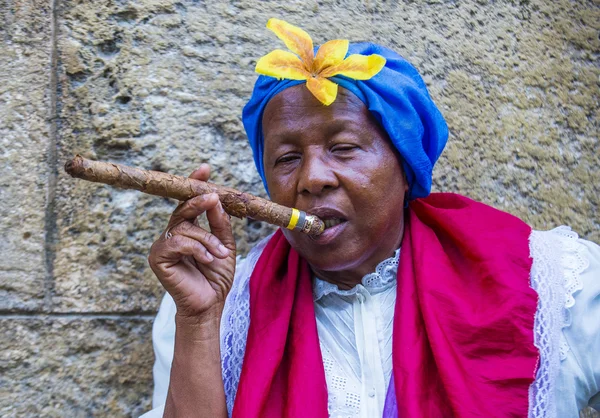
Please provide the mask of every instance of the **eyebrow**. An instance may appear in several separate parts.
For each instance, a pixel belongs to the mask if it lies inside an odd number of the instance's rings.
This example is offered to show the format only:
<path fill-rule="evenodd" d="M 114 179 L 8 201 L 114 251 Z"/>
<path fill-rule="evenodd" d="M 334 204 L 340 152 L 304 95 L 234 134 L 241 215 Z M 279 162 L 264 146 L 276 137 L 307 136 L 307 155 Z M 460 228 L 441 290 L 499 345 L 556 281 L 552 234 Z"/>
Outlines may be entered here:
<path fill-rule="evenodd" d="M 360 132 L 359 125 L 354 120 L 350 119 L 345 119 L 339 120 L 340 119 L 329 122 L 324 127 L 326 136 L 332 136 L 337 134 L 345 130 L 348 130 L 354 132 Z M 301 128 L 291 130 L 287 130 L 283 132 L 279 132 L 274 135 L 280 142 L 291 142 L 295 140 L 302 135 L 303 129 Z"/>

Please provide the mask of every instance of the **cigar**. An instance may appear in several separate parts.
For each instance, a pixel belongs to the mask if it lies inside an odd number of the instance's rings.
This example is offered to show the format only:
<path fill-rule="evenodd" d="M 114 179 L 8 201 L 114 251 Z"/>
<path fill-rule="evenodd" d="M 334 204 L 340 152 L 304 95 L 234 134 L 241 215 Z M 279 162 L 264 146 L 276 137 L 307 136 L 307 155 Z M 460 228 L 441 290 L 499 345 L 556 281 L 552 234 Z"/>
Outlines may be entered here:
<path fill-rule="evenodd" d="M 73 177 L 93 182 L 101 183 L 124 189 L 132 189 L 153 195 L 172 198 L 183 201 L 199 195 L 210 193 L 217 193 L 224 209 L 228 214 L 242 219 L 246 217 L 265 222 L 273 225 L 303 232 L 311 236 L 318 236 L 325 230 L 324 222 L 318 217 L 297 209 L 283 206 L 262 198 L 227 187 L 221 186 L 211 183 L 157 171 L 151 171 L 113 163 L 93 161 L 77 155 L 65 164 L 65 171 Z"/>

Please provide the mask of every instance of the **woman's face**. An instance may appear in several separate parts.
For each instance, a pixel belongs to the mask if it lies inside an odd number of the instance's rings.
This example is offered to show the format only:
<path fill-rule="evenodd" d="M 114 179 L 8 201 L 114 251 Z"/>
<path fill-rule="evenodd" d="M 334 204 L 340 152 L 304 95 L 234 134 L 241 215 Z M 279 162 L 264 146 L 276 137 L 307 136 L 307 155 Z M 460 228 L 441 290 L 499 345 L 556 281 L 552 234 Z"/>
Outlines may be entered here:
<path fill-rule="evenodd" d="M 340 87 L 336 101 L 328 107 L 317 101 L 303 84 L 284 90 L 270 100 L 263 114 L 264 148 L 264 163 L 267 183 L 272 200 L 283 205 L 296 208 L 321 217 L 328 227 L 323 234 L 315 239 L 296 231 L 283 230 L 290 244 L 309 262 L 316 273 L 344 271 L 362 276 L 374 270 L 378 262 L 392 255 L 394 250 L 399 247 L 402 238 L 404 197 L 408 188 L 398 156 L 385 133 L 361 101 L 350 92 Z"/>

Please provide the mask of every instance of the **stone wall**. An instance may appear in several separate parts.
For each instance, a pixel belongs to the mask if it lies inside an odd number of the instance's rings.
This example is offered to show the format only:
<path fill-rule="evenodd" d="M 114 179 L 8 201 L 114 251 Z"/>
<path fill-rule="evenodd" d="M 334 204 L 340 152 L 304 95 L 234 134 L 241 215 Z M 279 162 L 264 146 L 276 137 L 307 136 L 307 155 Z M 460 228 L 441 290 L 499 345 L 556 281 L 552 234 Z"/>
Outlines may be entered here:
<path fill-rule="evenodd" d="M 459 192 L 520 216 L 540 230 L 568 223 L 583 237 L 599 242 L 600 151 L 598 142 L 600 9 L 594 1 L 541 0 L 473 1 L 383 1 L 329 0 L 321 1 L 67 0 L 3 0 L 0 4 L 0 318 L 1 325 L 0 408 L 1 416 L 135 416 L 150 408 L 152 352 L 150 328 L 163 291 L 147 266 L 146 256 L 151 243 L 161 232 L 175 202 L 69 179 L 60 168 L 74 154 L 181 174 L 188 174 L 203 161 L 212 164 L 214 181 L 261 195 L 263 191 L 242 128 L 240 112 L 252 89 L 256 59 L 282 44 L 264 26 L 269 17 L 279 17 L 305 28 L 318 44 L 330 39 L 372 40 L 394 48 L 419 68 L 449 124 L 452 136 L 435 173 L 434 190 Z M 237 220 L 234 227 L 241 253 L 271 229 L 257 223 Z"/>

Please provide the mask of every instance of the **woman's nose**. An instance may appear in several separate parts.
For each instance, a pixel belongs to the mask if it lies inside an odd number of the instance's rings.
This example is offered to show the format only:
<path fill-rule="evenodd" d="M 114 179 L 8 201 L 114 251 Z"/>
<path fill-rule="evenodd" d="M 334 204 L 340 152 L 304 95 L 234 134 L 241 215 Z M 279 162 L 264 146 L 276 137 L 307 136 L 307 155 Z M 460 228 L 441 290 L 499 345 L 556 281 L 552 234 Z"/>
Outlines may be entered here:
<path fill-rule="evenodd" d="M 338 187 L 338 179 L 333 168 L 328 165 L 327 161 L 320 157 L 304 154 L 299 176 L 298 187 L 298 192 L 302 194 L 309 194 L 318 195 L 328 190 Z"/>

